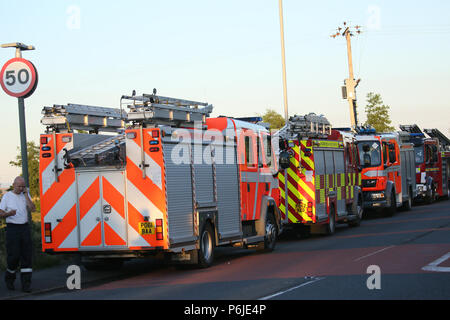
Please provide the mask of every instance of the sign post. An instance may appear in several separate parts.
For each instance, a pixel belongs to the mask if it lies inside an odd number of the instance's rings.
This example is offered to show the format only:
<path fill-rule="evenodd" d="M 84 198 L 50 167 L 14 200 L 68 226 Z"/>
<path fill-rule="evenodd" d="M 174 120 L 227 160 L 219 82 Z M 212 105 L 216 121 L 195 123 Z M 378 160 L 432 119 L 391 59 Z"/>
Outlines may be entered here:
<path fill-rule="evenodd" d="M 21 52 L 27 50 L 34 50 L 34 46 L 28 46 L 18 43 L 0 45 L 3 48 L 7 48 L 12 47 L 16 48 L 16 57 L 5 63 L 0 72 L 0 84 L 4 91 L 9 95 L 18 98 L 19 120 L 21 143 L 22 174 L 28 189 L 29 185 L 28 159 L 27 152 L 27 143 L 25 117 L 25 104 L 24 99 L 32 95 L 37 87 L 38 81 L 38 75 L 35 66 L 29 61 L 22 58 Z"/>

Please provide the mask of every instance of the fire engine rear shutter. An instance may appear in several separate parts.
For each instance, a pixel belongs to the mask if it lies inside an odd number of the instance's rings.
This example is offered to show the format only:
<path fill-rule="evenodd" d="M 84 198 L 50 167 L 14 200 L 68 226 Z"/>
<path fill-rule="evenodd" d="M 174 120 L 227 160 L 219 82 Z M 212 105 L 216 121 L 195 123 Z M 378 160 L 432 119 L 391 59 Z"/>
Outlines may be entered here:
<path fill-rule="evenodd" d="M 177 147 L 182 148 L 183 143 L 174 144 L 170 143 L 164 143 L 163 147 L 166 170 L 166 179 L 167 201 L 169 238 L 171 239 L 171 244 L 176 243 L 190 241 L 194 239 L 193 198 L 192 189 L 191 168 L 190 164 L 185 161 L 179 164 L 173 161 L 178 161 L 176 155 L 178 150 L 172 151 Z M 184 158 L 190 160 L 190 153 L 189 156 L 184 155 Z M 183 148 L 184 151 L 190 148 Z M 173 151 L 174 156 L 171 156 Z"/>

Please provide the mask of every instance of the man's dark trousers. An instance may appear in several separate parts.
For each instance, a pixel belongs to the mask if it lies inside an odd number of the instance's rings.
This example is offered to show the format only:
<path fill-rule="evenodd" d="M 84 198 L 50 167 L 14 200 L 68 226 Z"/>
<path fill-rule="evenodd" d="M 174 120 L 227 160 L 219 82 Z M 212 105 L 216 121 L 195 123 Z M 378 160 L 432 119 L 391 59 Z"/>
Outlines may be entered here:
<path fill-rule="evenodd" d="M 22 289 L 25 291 L 30 291 L 32 272 L 32 248 L 31 231 L 28 223 L 23 225 L 13 224 L 7 224 L 6 233 L 7 264 L 7 270 L 5 274 L 5 281 L 8 287 L 9 288 L 13 288 L 13 284 L 16 278 L 16 272 L 20 263 Z"/>

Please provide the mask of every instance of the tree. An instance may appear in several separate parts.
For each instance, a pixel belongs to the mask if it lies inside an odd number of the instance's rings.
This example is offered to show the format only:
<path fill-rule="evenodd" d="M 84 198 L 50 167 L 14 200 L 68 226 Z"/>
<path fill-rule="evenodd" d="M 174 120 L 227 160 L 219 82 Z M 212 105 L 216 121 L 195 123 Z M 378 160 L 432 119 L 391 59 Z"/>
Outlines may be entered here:
<path fill-rule="evenodd" d="M 39 197 L 39 155 L 40 151 L 39 146 L 36 145 L 34 141 L 30 141 L 32 142 L 27 142 L 28 166 L 29 175 L 30 193 L 32 197 Z M 16 157 L 16 161 L 9 161 L 10 165 L 21 168 L 22 166 L 22 161 L 21 157 L 20 148 L 18 147 L 19 154 Z"/>
<path fill-rule="evenodd" d="M 284 117 L 272 109 L 267 109 L 265 114 L 262 116 L 263 120 L 263 122 L 268 123 L 270 124 L 270 128 L 275 130 L 280 129 L 285 125 L 285 121 Z"/>
<path fill-rule="evenodd" d="M 390 107 L 388 105 L 384 105 L 382 100 L 380 94 L 376 94 L 372 92 L 367 94 L 367 104 L 365 108 L 367 116 L 367 120 L 365 125 L 369 125 L 376 129 L 377 132 L 390 132 L 396 129 L 392 126 L 390 126 L 391 122 L 389 114 Z"/>

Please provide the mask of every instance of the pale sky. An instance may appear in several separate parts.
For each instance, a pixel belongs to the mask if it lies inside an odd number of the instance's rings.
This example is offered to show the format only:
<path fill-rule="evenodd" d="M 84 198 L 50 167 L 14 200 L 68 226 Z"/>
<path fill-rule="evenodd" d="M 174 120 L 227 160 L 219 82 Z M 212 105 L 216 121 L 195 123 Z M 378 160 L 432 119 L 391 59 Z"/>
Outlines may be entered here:
<path fill-rule="evenodd" d="M 161 95 L 207 102 L 215 105 L 213 116 L 253 116 L 270 108 L 284 114 L 278 0 L 220 0 L 72 1 L 2 1 L 0 5 L 0 43 L 21 42 L 36 46 L 36 51 L 25 52 L 23 57 L 32 61 L 38 70 L 40 82 L 34 95 L 26 100 L 27 138 L 37 142 L 44 128 L 40 123 L 42 106 L 75 103 L 102 106 L 118 107 L 121 95 L 131 93 L 134 88 L 138 94 L 151 92 L 156 87 Z M 363 34 L 352 39 L 355 77 L 362 79 L 357 91 L 360 121 L 365 121 L 365 108 L 367 92 L 380 93 L 385 103 L 390 106 L 393 125 L 417 123 L 421 128 L 437 128 L 450 137 L 450 0 L 410 1 L 319 0 L 315 1 L 283 0 L 284 10 L 289 113 L 302 115 L 311 112 L 325 115 L 334 126 L 349 126 L 350 120 L 347 101 L 341 99 L 340 87 L 348 76 L 346 41 L 341 37 L 334 39 L 329 36 L 344 22 L 363 26 Z M 0 91 L 0 132 L 2 137 L 0 159 L 0 183 L 10 184 L 19 171 L 8 164 L 15 158 L 20 143 L 17 100 Z M 14 49 L 0 49 L 0 65 L 14 57 Z"/>

